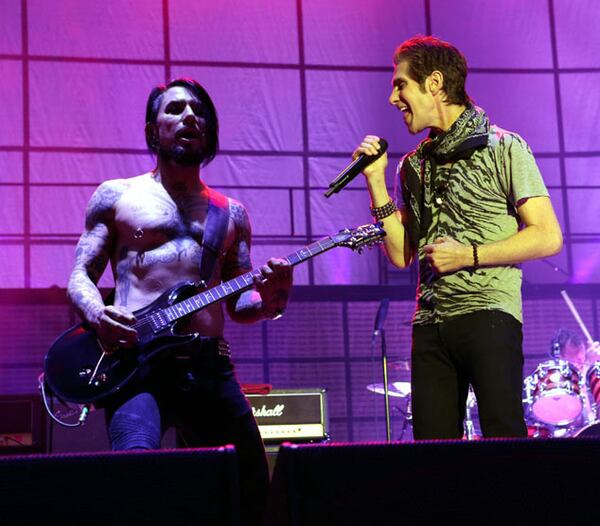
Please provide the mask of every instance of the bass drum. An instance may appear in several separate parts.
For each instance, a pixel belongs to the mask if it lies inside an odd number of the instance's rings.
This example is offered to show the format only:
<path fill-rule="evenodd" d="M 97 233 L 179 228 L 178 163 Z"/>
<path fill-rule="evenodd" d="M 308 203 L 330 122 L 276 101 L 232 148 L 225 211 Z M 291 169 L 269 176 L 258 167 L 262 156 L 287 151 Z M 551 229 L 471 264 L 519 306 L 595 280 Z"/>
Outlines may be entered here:
<path fill-rule="evenodd" d="M 563 360 L 550 360 L 539 364 L 534 373 L 524 380 L 525 402 L 532 420 L 555 426 L 563 426 L 575 421 L 581 414 L 583 407 L 581 392 L 581 381 L 580 376 L 576 368 L 568 362 Z"/>
<path fill-rule="evenodd" d="M 596 422 L 582 428 L 570 436 L 577 437 L 600 437 L 600 422 Z"/>

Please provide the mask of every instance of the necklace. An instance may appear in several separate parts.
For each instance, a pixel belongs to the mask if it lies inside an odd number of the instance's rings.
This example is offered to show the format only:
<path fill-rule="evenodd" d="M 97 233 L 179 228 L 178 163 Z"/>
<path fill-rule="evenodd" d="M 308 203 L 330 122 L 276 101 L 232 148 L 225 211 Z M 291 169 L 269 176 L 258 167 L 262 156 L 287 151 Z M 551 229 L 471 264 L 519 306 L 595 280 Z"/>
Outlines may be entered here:
<path fill-rule="evenodd" d="M 454 162 L 452 162 L 446 171 L 444 166 L 444 170 L 448 175 L 442 180 L 436 183 L 436 181 L 432 181 L 433 191 L 433 198 L 436 205 L 441 206 L 445 199 L 449 184 L 453 172 Z M 438 168 L 435 175 L 439 175 L 439 166 Z"/>

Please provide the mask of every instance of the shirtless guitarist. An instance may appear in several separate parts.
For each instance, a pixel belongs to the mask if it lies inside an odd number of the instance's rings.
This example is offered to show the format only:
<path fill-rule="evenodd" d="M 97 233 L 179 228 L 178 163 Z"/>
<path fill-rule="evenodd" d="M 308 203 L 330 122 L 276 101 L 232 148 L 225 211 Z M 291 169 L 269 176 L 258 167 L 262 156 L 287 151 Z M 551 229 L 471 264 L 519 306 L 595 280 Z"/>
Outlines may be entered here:
<path fill-rule="evenodd" d="M 156 169 L 133 178 L 110 180 L 100 184 L 87 206 L 85 229 L 77 246 L 75 264 L 68 285 L 69 299 L 82 317 L 95 331 L 104 350 L 108 352 L 134 346 L 138 337 L 133 312 L 149 304 L 172 286 L 183 281 L 206 282 L 209 287 L 252 270 L 250 256 L 251 231 L 247 212 L 241 204 L 209 188 L 201 178 L 200 169 L 215 157 L 218 147 L 218 122 L 214 105 L 206 91 L 194 80 L 182 78 L 153 89 L 146 103 L 146 144 L 157 157 Z M 224 316 L 220 302 L 190 315 L 187 330 L 203 335 L 202 339 L 169 353 L 143 382 L 125 390 L 105 404 L 109 437 L 113 450 L 159 448 L 162 434 L 168 426 L 176 426 L 179 443 L 189 447 L 235 444 L 238 455 L 242 496 L 242 517 L 245 524 L 259 524 L 266 494 L 268 474 L 262 442 L 250 408 L 234 375 L 228 346 L 223 339 Z M 231 298 L 226 305 L 229 316 L 235 321 L 244 323 L 280 316 L 286 306 L 292 283 L 292 267 L 285 259 L 270 259 L 255 278 L 255 287 Z M 113 305 L 105 306 L 97 286 L 98 280 L 110 261 L 116 285 Z"/>

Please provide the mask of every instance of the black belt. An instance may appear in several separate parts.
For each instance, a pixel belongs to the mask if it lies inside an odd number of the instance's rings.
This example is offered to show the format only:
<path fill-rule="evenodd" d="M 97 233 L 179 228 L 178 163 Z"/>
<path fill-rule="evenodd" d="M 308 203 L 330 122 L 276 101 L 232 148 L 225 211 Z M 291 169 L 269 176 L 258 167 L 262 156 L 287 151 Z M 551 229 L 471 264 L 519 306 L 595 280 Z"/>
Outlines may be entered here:
<path fill-rule="evenodd" d="M 192 341 L 184 345 L 174 347 L 172 353 L 178 361 L 211 359 L 220 357 L 229 359 L 231 357 L 230 344 L 223 338 L 199 337 Z"/>

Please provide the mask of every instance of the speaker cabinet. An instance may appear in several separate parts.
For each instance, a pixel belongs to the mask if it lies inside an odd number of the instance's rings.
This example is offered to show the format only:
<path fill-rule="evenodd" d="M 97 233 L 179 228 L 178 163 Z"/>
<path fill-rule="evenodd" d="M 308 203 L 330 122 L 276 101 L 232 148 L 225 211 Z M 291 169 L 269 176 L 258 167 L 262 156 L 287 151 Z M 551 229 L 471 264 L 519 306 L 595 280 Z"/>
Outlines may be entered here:
<path fill-rule="evenodd" d="M 39 395 L 1 395 L 0 400 L 0 455 L 11 454 L 44 453 L 46 449 L 45 416 L 43 412 Z"/>
<path fill-rule="evenodd" d="M 235 449 L 229 446 L 215 449 L 194 449 L 171 451 L 145 451 L 93 454 L 18 456 L 0 458 L 0 494 L 2 498 L 2 524 L 118 525 L 129 526 L 133 524 L 156 525 L 201 524 L 239 526 L 239 490 Z"/>
<path fill-rule="evenodd" d="M 575 439 L 527 440 L 499 439 L 474 442 L 450 441 L 354 445 L 284 445 L 280 448 L 273 478 L 266 523 L 270 526 L 330 525 L 447 524 L 457 520 L 472 524 L 569 524 L 589 522 L 589 513 L 597 501 L 599 491 L 596 476 L 600 468 L 600 440 L 596 438 Z"/>

